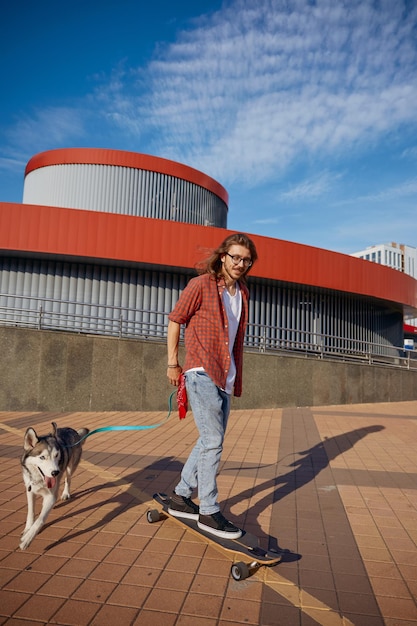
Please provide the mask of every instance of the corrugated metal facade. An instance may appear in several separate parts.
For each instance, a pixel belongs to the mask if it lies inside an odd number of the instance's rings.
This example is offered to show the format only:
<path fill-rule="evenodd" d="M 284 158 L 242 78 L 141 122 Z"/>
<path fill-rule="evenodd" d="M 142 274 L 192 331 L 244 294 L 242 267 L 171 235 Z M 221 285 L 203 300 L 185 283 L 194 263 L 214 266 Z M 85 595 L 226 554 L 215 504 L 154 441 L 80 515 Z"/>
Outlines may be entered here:
<path fill-rule="evenodd" d="M 176 221 L 225 228 L 227 224 L 227 207 L 223 200 L 210 191 L 192 182 L 156 172 L 125 167 L 87 164 L 64 164 L 48 166 L 31 172 L 25 177 L 23 203 L 106 212 Z"/>
<path fill-rule="evenodd" d="M 42 311 L 42 327 L 116 335 L 137 335 L 156 338 L 164 336 L 168 315 L 190 277 L 190 272 L 153 270 L 128 267 L 110 267 L 97 264 L 16 258 L 0 258 L 0 305 L 4 321 L 36 326 Z M 307 343 L 337 351 L 345 350 L 361 352 L 365 342 L 397 346 L 402 342 L 402 314 L 400 310 L 362 297 L 293 285 L 265 283 L 262 279 L 250 278 L 249 330 L 246 344 L 259 349 L 300 348 Z"/>

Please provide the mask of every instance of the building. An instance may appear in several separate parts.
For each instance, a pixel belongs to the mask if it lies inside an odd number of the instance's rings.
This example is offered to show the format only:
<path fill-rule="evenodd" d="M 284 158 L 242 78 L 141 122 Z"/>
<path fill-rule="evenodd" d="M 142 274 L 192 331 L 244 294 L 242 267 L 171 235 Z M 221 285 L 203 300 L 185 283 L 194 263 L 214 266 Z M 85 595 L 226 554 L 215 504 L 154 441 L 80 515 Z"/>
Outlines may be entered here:
<path fill-rule="evenodd" d="M 417 279 L 417 248 L 393 242 L 389 244 L 380 244 L 367 247 L 366 249 L 352 254 L 352 256 L 368 261 L 390 267 L 396 270 L 407 274 Z M 414 349 L 415 341 L 415 337 L 417 337 L 417 318 L 413 317 L 406 317 L 404 321 L 404 344 L 407 349 Z"/>
<path fill-rule="evenodd" d="M 26 167 L 22 203 L 0 203 L 0 324 L 157 340 L 164 340 L 168 314 L 186 283 L 195 273 L 195 264 L 229 234 L 227 228 L 228 194 L 219 183 L 203 173 L 185 165 L 152 156 L 113 150 L 83 149 L 61 149 L 41 153 L 31 158 Z M 249 277 L 251 296 L 249 325 L 246 341 L 247 349 L 299 351 L 320 356 L 366 358 L 372 353 L 386 358 L 397 357 L 403 346 L 403 316 L 417 316 L 417 282 L 413 277 L 376 263 L 372 264 L 351 256 L 276 239 L 251 235 L 258 249 L 259 258 Z"/>
<path fill-rule="evenodd" d="M 384 265 L 405 273 L 417 279 L 417 248 L 393 242 L 389 244 L 380 244 L 367 247 L 366 249 L 358 252 L 352 253 L 354 257 Z"/>

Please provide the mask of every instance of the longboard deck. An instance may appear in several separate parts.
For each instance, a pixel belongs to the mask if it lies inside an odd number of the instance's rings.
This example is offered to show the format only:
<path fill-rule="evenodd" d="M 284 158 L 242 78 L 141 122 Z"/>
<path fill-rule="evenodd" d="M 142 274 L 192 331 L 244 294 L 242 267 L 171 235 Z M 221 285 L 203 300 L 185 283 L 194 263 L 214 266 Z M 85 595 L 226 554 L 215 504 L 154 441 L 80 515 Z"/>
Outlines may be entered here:
<path fill-rule="evenodd" d="M 232 575 L 235 580 L 240 580 L 247 577 L 253 571 L 257 569 L 262 565 L 272 566 L 280 562 L 283 558 L 280 554 L 266 551 L 259 546 L 259 542 L 256 536 L 244 531 L 241 537 L 237 539 L 229 539 L 218 537 L 198 527 L 196 520 L 176 517 L 170 514 L 168 510 L 170 498 L 165 494 L 161 493 L 157 493 L 152 497 L 160 507 L 165 515 L 179 523 L 196 534 L 205 538 L 210 542 L 221 546 L 224 550 L 237 554 L 241 554 L 251 559 L 250 564 L 239 563 L 232 567 Z M 149 523 L 160 520 L 159 511 L 149 510 L 147 516 Z"/>

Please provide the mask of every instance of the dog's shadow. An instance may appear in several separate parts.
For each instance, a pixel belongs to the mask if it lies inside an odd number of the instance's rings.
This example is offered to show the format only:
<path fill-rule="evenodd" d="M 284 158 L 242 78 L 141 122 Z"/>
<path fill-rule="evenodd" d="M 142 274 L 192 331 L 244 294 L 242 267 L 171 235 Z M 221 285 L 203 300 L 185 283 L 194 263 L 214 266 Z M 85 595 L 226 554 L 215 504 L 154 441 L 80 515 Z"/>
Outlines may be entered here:
<path fill-rule="evenodd" d="M 87 506 L 73 509 L 59 518 L 59 521 L 63 521 L 86 514 L 103 506 L 114 504 L 114 508 L 90 525 L 66 535 L 47 546 L 45 550 L 50 550 L 64 542 L 98 530 L 130 509 L 143 504 L 143 500 L 139 498 L 137 484 L 143 484 L 143 480 L 155 481 L 162 472 L 172 474 L 177 478 L 182 468 L 182 464 L 171 456 L 157 461 L 142 469 L 115 480 L 90 487 L 73 493 L 70 500 L 57 502 L 53 510 L 64 508 L 69 504 L 77 500 L 87 499 L 90 494 L 96 494 L 103 490 L 125 488 L 122 492 L 100 501 L 96 499 Z M 42 527 L 41 532 L 55 524 L 57 520 L 50 520 Z M 159 490 L 156 486 L 151 492 L 154 493 Z M 141 492 L 145 493 L 142 487 Z"/>

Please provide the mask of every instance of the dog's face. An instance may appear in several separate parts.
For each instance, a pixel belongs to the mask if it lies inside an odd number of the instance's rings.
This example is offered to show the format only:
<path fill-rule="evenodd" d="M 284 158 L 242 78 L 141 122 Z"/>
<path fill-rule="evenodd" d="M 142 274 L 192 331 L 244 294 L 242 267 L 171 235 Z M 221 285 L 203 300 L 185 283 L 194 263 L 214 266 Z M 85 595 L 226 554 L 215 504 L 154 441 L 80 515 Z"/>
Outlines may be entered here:
<path fill-rule="evenodd" d="M 51 435 L 39 438 L 33 428 L 28 428 L 25 435 L 24 442 L 25 458 L 24 463 L 36 482 L 43 481 L 45 486 L 49 489 L 55 488 L 61 469 L 61 458 L 62 454 L 60 446 L 57 443 L 55 436 Z"/>

